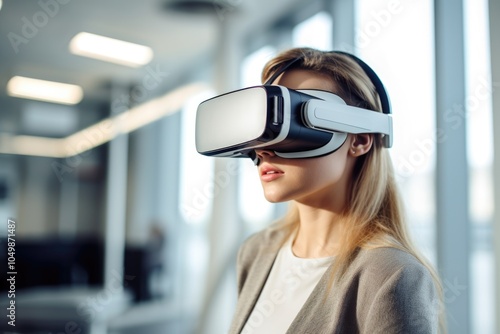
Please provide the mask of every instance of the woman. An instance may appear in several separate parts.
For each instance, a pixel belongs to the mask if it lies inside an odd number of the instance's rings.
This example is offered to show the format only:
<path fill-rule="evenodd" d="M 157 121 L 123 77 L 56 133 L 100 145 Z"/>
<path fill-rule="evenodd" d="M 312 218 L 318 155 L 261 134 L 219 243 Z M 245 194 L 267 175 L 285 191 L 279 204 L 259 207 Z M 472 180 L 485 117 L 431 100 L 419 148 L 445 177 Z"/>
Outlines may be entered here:
<path fill-rule="evenodd" d="M 272 150 L 255 150 L 259 160 L 258 170 L 266 199 L 272 202 L 291 202 L 289 213 L 282 221 L 250 237 L 239 250 L 237 266 L 239 298 L 230 333 L 258 334 L 303 333 L 430 333 L 444 332 L 439 279 L 432 267 L 417 253 L 407 233 L 402 210 L 402 202 L 397 191 L 391 160 L 379 134 L 349 134 L 343 145 L 335 152 L 320 157 L 300 159 L 279 158 Z M 324 52 L 307 48 L 296 48 L 284 52 L 268 62 L 263 71 L 263 81 L 293 89 L 312 89 L 329 91 L 341 97 L 349 105 L 377 111 L 381 110 L 380 99 L 372 82 L 358 62 L 350 55 L 339 52 Z M 294 63 L 284 70 L 284 65 Z"/>

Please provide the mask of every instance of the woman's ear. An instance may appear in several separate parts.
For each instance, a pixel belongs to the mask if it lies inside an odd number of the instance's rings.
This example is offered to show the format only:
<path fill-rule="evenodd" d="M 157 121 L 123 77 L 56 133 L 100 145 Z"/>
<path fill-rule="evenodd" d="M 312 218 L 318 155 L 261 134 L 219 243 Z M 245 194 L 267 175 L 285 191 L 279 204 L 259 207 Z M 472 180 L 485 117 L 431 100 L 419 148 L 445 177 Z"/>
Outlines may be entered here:
<path fill-rule="evenodd" d="M 360 156 L 367 153 L 371 148 L 373 144 L 374 139 L 372 134 L 352 134 L 351 136 L 349 152 L 351 155 L 355 157 Z"/>

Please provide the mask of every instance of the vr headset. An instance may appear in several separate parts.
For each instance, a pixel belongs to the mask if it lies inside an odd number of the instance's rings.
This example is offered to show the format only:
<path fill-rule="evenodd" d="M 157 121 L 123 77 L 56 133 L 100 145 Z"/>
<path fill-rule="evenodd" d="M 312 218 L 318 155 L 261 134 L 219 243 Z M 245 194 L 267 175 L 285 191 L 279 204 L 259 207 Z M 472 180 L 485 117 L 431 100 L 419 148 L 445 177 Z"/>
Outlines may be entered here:
<path fill-rule="evenodd" d="M 392 146 L 392 120 L 389 99 L 381 81 L 372 69 L 357 57 L 347 53 L 335 51 L 349 56 L 361 66 L 373 83 L 381 100 L 382 113 L 347 105 L 343 99 L 331 92 L 315 90 L 295 90 L 271 84 L 279 75 L 301 60 L 301 58 L 294 59 L 282 66 L 264 85 L 245 88 L 220 95 L 202 102 L 198 108 L 196 118 L 196 147 L 198 152 L 204 155 L 218 157 L 250 157 L 257 165 L 259 162 L 255 149 L 272 150 L 277 156 L 285 158 L 311 158 L 329 154 L 340 148 L 345 141 L 348 133 L 356 134 L 363 133 L 383 133 L 383 145 L 388 148 Z"/>

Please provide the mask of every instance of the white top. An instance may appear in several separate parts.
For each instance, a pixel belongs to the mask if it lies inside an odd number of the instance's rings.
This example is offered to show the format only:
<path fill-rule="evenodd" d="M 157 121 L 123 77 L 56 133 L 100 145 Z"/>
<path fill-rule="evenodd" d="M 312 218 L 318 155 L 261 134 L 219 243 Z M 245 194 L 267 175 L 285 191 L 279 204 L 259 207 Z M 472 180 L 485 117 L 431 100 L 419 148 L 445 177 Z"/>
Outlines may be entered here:
<path fill-rule="evenodd" d="M 333 257 L 317 258 L 300 258 L 295 256 L 292 251 L 293 235 L 283 246 L 279 252 L 266 282 L 257 302 L 244 327 L 241 334 L 250 334 L 254 333 L 263 334 L 284 334 L 304 304 L 316 285 L 331 263 Z"/>

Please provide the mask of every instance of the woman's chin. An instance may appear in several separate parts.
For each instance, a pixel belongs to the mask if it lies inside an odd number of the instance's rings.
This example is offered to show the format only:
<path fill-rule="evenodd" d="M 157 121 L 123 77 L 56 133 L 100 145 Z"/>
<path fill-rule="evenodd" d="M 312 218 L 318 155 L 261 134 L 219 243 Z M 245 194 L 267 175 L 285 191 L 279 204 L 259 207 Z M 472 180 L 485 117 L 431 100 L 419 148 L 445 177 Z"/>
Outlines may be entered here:
<path fill-rule="evenodd" d="M 281 194 L 273 192 L 265 192 L 264 195 L 267 201 L 273 203 L 278 203 L 283 202 L 289 200 L 282 195 L 284 194 Z"/>

